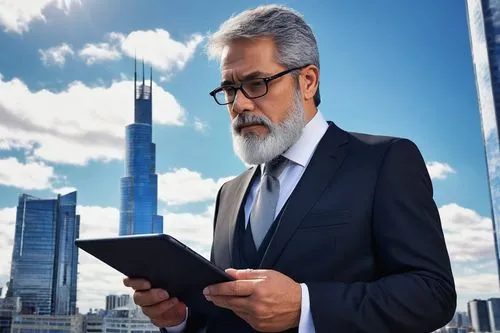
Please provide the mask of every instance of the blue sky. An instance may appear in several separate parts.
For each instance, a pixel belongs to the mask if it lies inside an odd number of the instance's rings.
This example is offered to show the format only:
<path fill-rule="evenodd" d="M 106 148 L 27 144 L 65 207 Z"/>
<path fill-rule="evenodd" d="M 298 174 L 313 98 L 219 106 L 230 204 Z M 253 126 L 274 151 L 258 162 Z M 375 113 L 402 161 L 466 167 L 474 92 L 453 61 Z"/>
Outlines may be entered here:
<path fill-rule="evenodd" d="M 118 226 L 119 180 L 124 173 L 122 144 L 125 127 L 132 119 L 133 52 L 145 59 L 147 71 L 153 65 L 155 110 L 154 141 L 157 146 L 157 171 L 160 176 L 159 213 L 165 216 L 165 229 L 206 255 L 211 240 L 210 225 L 216 191 L 224 180 L 240 173 L 245 167 L 233 153 L 227 111 L 213 102 L 208 94 L 220 81 L 218 63 L 209 60 L 204 52 L 206 37 L 232 14 L 266 2 L 244 1 L 153 1 L 45 0 L 37 4 L 8 4 L 0 0 L 0 232 L 0 253 L 9 259 L 0 264 L 0 284 L 9 275 L 16 197 L 24 192 L 45 198 L 77 188 L 83 236 L 116 234 Z M 321 57 L 321 112 L 346 130 L 407 137 L 417 143 L 429 167 L 459 290 L 459 309 L 464 310 L 466 301 L 474 297 L 490 297 L 498 294 L 485 160 L 464 2 L 417 1 L 365 1 L 290 1 L 282 3 L 300 11 L 316 33 Z M 125 291 L 107 268 L 81 253 L 79 285 L 81 308 L 104 306 L 104 293 Z M 110 277 L 98 285 L 91 283 L 94 278 L 105 274 Z"/>

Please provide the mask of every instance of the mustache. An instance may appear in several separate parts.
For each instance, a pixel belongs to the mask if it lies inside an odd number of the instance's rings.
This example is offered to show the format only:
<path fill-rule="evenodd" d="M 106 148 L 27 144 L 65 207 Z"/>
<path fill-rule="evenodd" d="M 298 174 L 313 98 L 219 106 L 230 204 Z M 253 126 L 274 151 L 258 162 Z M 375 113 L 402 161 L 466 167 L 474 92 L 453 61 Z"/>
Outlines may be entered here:
<path fill-rule="evenodd" d="M 240 132 L 241 128 L 246 126 L 255 125 L 263 125 L 270 129 L 274 126 L 273 125 L 271 121 L 265 117 L 254 115 L 256 114 L 246 113 L 240 113 L 233 119 L 232 123 L 232 127 L 235 132 Z"/>

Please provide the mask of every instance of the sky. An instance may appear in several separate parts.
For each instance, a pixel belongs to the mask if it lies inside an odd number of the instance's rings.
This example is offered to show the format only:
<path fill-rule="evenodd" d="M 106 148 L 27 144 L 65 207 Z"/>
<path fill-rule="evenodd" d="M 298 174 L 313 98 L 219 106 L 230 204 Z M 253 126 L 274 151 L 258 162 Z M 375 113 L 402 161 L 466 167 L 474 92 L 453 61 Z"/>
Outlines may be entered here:
<path fill-rule="evenodd" d="M 0 286 L 9 278 L 17 200 L 21 192 L 48 199 L 77 189 L 82 238 L 118 235 L 120 179 L 124 174 L 124 127 L 133 121 L 133 82 L 134 54 L 145 61 L 147 74 L 153 69 L 153 139 L 157 148 L 157 171 L 159 175 L 159 214 L 164 215 L 164 230 L 207 257 L 212 239 L 212 221 L 216 192 L 223 183 L 247 169 L 233 152 L 229 117 L 225 108 L 216 104 L 207 93 L 220 83 L 219 63 L 208 59 L 205 48 L 207 39 L 230 15 L 267 2 L 245 1 L 190 1 L 49 0 L 29 1 L 0 0 Z M 301 12 L 316 34 L 320 53 L 321 113 L 347 131 L 405 137 L 415 142 L 423 155 L 433 182 L 435 200 L 439 210 L 458 292 L 458 310 L 465 311 L 467 300 L 499 296 L 485 158 L 464 1 L 330 1 L 313 0 L 280 2 Z M 81 312 L 105 306 L 105 295 L 113 293 L 131 293 L 120 283 L 123 276 L 80 250 L 77 304 Z"/>

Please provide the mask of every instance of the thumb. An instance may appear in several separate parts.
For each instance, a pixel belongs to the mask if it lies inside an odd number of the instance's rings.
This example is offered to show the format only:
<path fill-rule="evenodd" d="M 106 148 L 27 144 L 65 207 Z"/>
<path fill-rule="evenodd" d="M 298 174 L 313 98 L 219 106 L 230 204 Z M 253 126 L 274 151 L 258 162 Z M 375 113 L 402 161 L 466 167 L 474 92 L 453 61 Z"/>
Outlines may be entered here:
<path fill-rule="evenodd" d="M 226 273 L 239 280 L 259 279 L 266 278 L 269 274 L 269 270 L 244 269 L 239 270 L 230 268 L 225 270 L 227 272 Z"/>

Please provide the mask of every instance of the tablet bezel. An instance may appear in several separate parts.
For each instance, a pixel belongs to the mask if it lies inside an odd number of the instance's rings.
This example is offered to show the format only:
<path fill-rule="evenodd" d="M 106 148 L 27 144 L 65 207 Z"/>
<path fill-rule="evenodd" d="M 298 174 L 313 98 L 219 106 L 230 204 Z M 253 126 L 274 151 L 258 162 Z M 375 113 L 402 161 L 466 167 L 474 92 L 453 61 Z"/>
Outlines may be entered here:
<path fill-rule="evenodd" d="M 167 290 L 171 297 L 177 297 L 189 306 L 195 306 L 199 303 L 203 288 L 211 284 L 234 281 L 233 277 L 182 242 L 167 234 L 146 234 L 99 238 L 78 238 L 75 242 L 76 246 L 124 275 L 133 278 L 143 278 L 150 281 L 153 288 L 161 288 Z M 168 276 L 162 277 L 163 281 L 158 281 L 158 277 L 153 278 L 142 272 L 134 272 L 134 268 L 145 263 L 130 263 L 129 267 L 124 267 L 123 257 L 119 254 L 114 253 L 117 249 L 126 253 L 130 254 L 132 250 L 131 246 L 141 246 L 134 251 L 147 251 L 148 243 L 150 248 L 155 248 L 162 247 L 164 251 L 177 251 L 176 256 L 183 256 L 191 261 L 189 265 L 196 265 L 196 272 L 190 272 L 187 271 L 179 273 L 185 277 L 195 274 L 199 283 L 193 283 L 189 290 L 186 286 L 190 283 L 183 281 L 172 281 Z M 160 271 L 162 266 L 168 266 L 173 264 L 169 263 L 154 262 L 154 259 L 148 258 L 149 264 L 158 264 L 158 269 L 154 268 L 155 272 Z M 206 283 L 201 284 L 199 280 L 202 275 L 206 276 Z M 170 267 L 169 269 L 183 270 L 182 264 L 175 267 Z M 176 287 L 184 284 L 183 290 Z M 159 257 L 159 253 L 153 256 Z M 176 288 L 168 288 L 173 285 Z M 181 259 L 176 258 L 177 262 Z M 106 252 L 102 251 L 106 248 Z"/>

